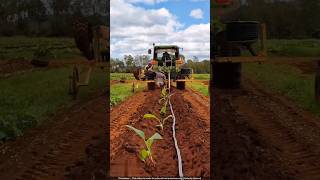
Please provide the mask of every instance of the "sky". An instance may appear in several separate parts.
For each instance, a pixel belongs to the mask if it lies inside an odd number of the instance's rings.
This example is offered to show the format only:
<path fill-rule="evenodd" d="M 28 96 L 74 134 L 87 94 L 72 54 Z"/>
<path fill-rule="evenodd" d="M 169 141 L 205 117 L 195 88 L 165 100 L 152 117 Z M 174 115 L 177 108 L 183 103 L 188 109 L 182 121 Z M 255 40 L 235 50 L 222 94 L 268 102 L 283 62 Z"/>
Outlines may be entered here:
<path fill-rule="evenodd" d="M 167 44 L 177 45 L 184 50 L 180 52 L 188 59 L 193 59 L 194 56 L 197 56 L 199 60 L 209 59 L 210 53 L 210 0 L 111 0 L 110 5 L 110 20 L 111 57 L 116 58 L 123 58 L 124 55 L 146 55 L 149 48 L 152 48 L 153 42 L 157 45 L 169 45 Z"/>

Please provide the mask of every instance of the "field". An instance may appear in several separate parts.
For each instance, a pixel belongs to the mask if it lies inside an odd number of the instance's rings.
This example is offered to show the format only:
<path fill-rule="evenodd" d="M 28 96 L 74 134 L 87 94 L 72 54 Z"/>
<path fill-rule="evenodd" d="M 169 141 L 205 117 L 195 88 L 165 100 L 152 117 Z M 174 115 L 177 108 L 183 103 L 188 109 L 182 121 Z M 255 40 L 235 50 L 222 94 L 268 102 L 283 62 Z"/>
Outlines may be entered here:
<path fill-rule="evenodd" d="M 218 177 L 224 177 L 230 179 L 260 179 L 264 180 L 273 179 L 319 179 L 320 175 L 320 169 L 317 163 L 319 157 L 320 147 L 318 143 L 320 139 L 319 132 L 320 127 L 319 112 L 319 104 L 315 101 L 314 94 L 314 80 L 318 57 L 272 57 L 268 58 L 267 62 L 261 64 L 255 63 L 249 63 L 243 64 L 242 72 L 243 76 L 241 89 L 228 91 L 214 88 L 211 95 L 215 99 L 211 110 L 214 119 L 219 119 L 213 122 L 213 127 L 216 131 L 216 147 L 214 157 L 217 161 L 215 168 L 215 172 Z M 307 52 L 311 55 L 310 51 L 303 51 L 304 55 Z"/>
<path fill-rule="evenodd" d="M 161 117 L 160 113 L 163 106 L 159 100 L 162 96 L 160 89 L 148 91 L 145 83 L 135 84 L 135 92 L 132 91 L 133 74 L 129 73 L 110 73 L 110 104 L 106 99 L 107 72 L 100 69 L 95 70 L 88 87 L 81 88 L 77 101 L 68 94 L 69 76 L 72 72 L 72 65 L 62 65 L 66 62 L 72 63 L 85 61 L 70 38 L 37 38 L 15 37 L 13 38 L 0 38 L 0 139 L 0 179 L 88 179 L 105 177 L 108 172 L 113 176 L 178 176 L 178 158 L 172 130 L 173 119 L 169 118 L 163 125 L 163 130 L 158 127 L 159 121 L 143 118 L 146 113 Z M 269 40 L 269 57 L 267 62 L 261 64 L 249 63 L 243 65 L 243 83 L 241 89 L 234 90 L 208 89 L 210 74 L 195 74 L 196 82 L 188 83 L 185 90 L 178 90 L 173 83 L 171 101 L 176 120 L 175 132 L 183 163 L 183 172 L 185 176 L 210 176 L 210 166 L 214 165 L 216 175 L 225 179 L 260 179 L 264 180 L 277 179 L 319 179 L 320 173 L 318 163 L 320 148 L 320 119 L 320 106 L 314 99 L 314 83 L 315 69 L 319 55 L 319 40 Z M 141 149 L 145 148 L 143 140 L 125 125 L 129 125 L 144 131 L 146 138 L 157 132 L 163 139 L 154 141 L 152 147 L 152 160 L 148 157 L 144 163 L 139 157 Z M 45 68 L 36 68 L 30 64 L 33 54 L 38 51 L 38 44 L 52 50 L 54 56 L 48 60 L 53 63 Z M 105 172 L 107 148 L 105 132 L 110 128 L 110 161 L 111 171 Z M 210 152 L 210 115 L 214 118 L 213 125 L 216 144 L 214 151 Z M 110 112 L 110 127 L 104 123 Z M 216 160 L 214 164 L 209 159 L 211 152 Z M 209 99 L 210 95 L 214 100 L 211 107 Z M 112 105 L 109 113 L 106 109 L 107 105 Z M 165 114 L 170 116 L 169 106 Z"/>
<path fill-rule="evenodd" d="M 267 41 L 268 53 L 270 56 L 274 56 L 279 57 L 279 56 L 288 57 L 319 57 L 320 55 L 320 50 L 319 48 L 320 44 L 320 40 L 312 39 L 294 40 L 290 40 L 284 39 L 285 40 L 272 39 L 274 40 L 269 40 Z"/>
<path fill-rule="evenodd" d="M 319 104 L 315 100 L 314 87 L 315 77 L 316 63 L 316 59 L 295 59 L 293 58 L 289 60 L 285 59 L 276 61 L 274 60 L 261 65 L 257 64 L 245 64 L 244 68 L 244 72 L 246 76 L 259 82 L 263 85 L 283 95 L 288 97 L 294 101 L 302 108 L 311 112 L 319 116 L 320 114 L 320 108 Z"/>
<path fill-rule="evenodd" d="M 54 115 L 59 108 L 66 107 L 70 107 L 73 103 L 72 97 L 68 94 L 69 76 L 72 68 L 64 68 L 53 69 L 34 71 L 36 72 L 30 72 L 5 79 L 0 82 L 1 89 L 0 92 L 1 95 L 0 100 L 0 115 L 1 123 L 0 128 L 2 136 L 1 138 L 10 138 L 21 135 L 24 130 L 42 122 L 50 116 Z M 80 93 L 81 100 L 87 99 L 99 90 L 105 88 L 103 81 L 107 79 L 105 72 L 97 71 L 93 77 L 89 88 L 85 88 Z"/>
<path fill-rule="evenodd" d="M 127 98 L 133 95 L 135 93 L 133 92 L 132 91 L 132 83 L 126 83 L 122 84 L 118 83 L 120 84 L 112 84 L 110 87 L 110 105 L 111 107 L 116 105 L 122 102 Z M 141 84 L 136 90 L 135 88 L 135 92 L 137 92 L 141 91 L 145 88 L 145 84 Z"/>
<path fill-rule="evenodd" d="M 0 37 L 0 60 L 20 59 L 24 59 L 28 60 L 33 58 L 33 53 L 41 48 L 50 50 L 52 53 L 51 59 L 61 59 L 76 58 L 81 56 L 80 52 L 74 43 L 74 38 L 36 38 L 26 37 L 20 36 L 22 37 Z"/>
<path fill-rule="evenodd" d="M 153 176 L 178 177 L 178 155 L 177 157 L 174 143 L 172 139 L 173 135 L 171 128 L 173 121 L 170 117 L 164 124 L 162 131 L 156 128 L 157 122 L 153 120 L 143 118 L 144 114 L 151 113 L 161 118 L 159 110 L 164 108 L 159 102 L 161 92 L 159 88 L 153 91 L 146 90 L 146 86 L 143 86 L 142 91 L 135 91 L 135 93 L 130 92 L 132 87 L 132 83 L 118 83 L 122 76 L 130 80 L 130 74 L 111 74 L 111 99 L 122 96 L 124 100 L 113 107 L 111 111 L 110 146 L 111 150 L 110 159 L 110 175 L 114 177 L 121 176 Z M 185 176 L 195 176 L 210 177 L 210 162 L 208 158 L 210 155 L 210 136 L 209 103 L 208 97 L 201 94 L 201 90 L 208 92 L 208 81 L 204 80 L 205 84 L 197 83 L 196 87 L 201 87 L 201 89 L 194 88 L 190 89 L 188 85 L 186 90 L 179 90 L 173 87 L 171 100 L 176 118 L 176 126 L 177 140 L 183 162 L 183 172 Z M 144 142 L 124 125 L 130 125 L 145 132 L 146 137 L 150 137 L 153 133 L 157 132 L 161 135 L 163 139 L 155 141 L 152 150 L 152 156 L 155 164 L 148 160 L 145 163 L 139 159 L 140 150 Z M 198 78 L 207 79 L 208 75 L 198 75 Z M 167 110 L 167 116 L 171 110 Z"/>
<path fill-rule="evenodd" d="M 109 75 L 107 71 L 99 68 L 95 68 L 90 79 L 89 86 L 81 87 L 76 101 L 69 93 L 69 77 L 72 73 L 74 63 L 85 63 L 86 61 L 77 49 L 72 38 L 38 38 L 16 37 L 6 38 L 0 37 L 0 147 L 1 151 L 0 160 L 0 179 L 53 179 L 75 179 L 69 175 L 80 160 L 86 158 L 85 149 L 91 147 L 96 141 L 104 138 L 107 100 L 106 92 L 107 80 Z M 44 53 L 44 58 L 49 61 L 48 67 L 34 67 L 30 62 L 37 53 Z M 80 81 L 82 81 L 84 73 L 82 72 L 84 65 L 80 65 Z M 74 175 L 80 174 L 76 172 Z"/>
<path fill-rule="evenodd" d="M 110 88 L 110 105 L 113 106 L 121 102 L 130 96 L 133 95 L 132 88 L 132 80 L 136 80 L 135 79 L 132 73 L 111 73 L 110 76 L 111 84 L 112 84 Z M 188 87 L 193 90 L 197 91 L 202 94 L 206 96 L 209 96 L 208 83 L 209 78 L 210 80 L 210 75 L 208 74 L 194 74 L 194 79 L 199 80 L 203 80 L 203 82 L 197 82 L 187 83 L 187 87 Z M 137 91 L 140 91 L 147 87 L 145 83 L 141 83 L 138 87 Z M 126 80 L 127 82 L 123 84 L 118 82 L 121 80 Z"/>
<path fill-rule="evenodd" d="M 110 80 L 119 80 L 123 79 L 128 80 L 135 80 L 135 79 L 132 73 L 111 73 L 110 76 Z"/>
<path fill-rule="evenodd" d="M 320 40 L 318 39 L 268 39 L 266 43 L 267 49 L 267 53 L 269 57 L 319 57 L 320 55 L 320 51 L 318 47 L 320 46 Z M 246 56 L 251 56 L 249 52 L 244 50 L 243 55 Z M 254 47 L 258 46 L 257 42 L 256 44 L 255 42 Z"/>

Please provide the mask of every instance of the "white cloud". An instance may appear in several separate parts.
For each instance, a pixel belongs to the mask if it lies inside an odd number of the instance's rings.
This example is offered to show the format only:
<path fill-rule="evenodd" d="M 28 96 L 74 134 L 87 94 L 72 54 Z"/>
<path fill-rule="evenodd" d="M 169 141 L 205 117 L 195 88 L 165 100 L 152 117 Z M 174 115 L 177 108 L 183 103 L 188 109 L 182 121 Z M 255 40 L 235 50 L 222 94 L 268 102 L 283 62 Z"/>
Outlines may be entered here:
<path fill-rule="evenodd" d="M 128 3 L 143 3 L 151 5 L 158 3 L 160 3 L 168 1 L 169 0 L 127 0 Z"/>
<path fill-rule="evenodd" d="M 203 17 L 203 11 L 200 9 L 195 9 L 191 11 L 189 15 L 190 16 L 196 19 L 202 19 Z"/>
<path fill-rule="evenodd" d="M 178 21 L 177 17 L 166 8 L 154 9 L 145 9 L 134 5 L 123 0 L 111 0 L 111 8 L 110 12 L 111 18 L 110 26 L 111 40 L 111 56 L 121 58 L 126 54 L 137 55 L 147 54 L 147 49 L 152 48 L 152 43 L 161 44 L 174 44 L 184 49 L 183 54 L 188 58 L 195 56 L 199 57 L 199 59 L 209 59 L 210 49 L 210 26 L 209 22 L 206 24 L 197 24 L 185 27 Z"/>

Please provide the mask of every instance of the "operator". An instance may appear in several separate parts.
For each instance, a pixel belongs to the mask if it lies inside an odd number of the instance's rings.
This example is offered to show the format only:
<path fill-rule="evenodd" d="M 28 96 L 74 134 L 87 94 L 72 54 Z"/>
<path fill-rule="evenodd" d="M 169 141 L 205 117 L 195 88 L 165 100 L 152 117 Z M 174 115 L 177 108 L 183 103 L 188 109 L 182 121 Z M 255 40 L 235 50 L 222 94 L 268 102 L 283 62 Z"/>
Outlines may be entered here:
<path fill-rule="evenodd" d="M 168 52 L 165 51 L 163 54 L 162 59 L 163 62 L 165 62 L 165 60 L 170 60 L 170 56 Z"/>

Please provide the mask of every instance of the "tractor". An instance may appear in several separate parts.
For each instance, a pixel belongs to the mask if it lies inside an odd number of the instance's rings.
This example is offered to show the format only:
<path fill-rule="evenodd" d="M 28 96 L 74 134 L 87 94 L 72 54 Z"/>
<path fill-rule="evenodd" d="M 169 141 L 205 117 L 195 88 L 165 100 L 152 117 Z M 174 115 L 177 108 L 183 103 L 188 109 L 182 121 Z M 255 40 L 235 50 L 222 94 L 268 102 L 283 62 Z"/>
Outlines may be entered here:
<path fill-rule="evenodd" d="M 168 86 L 170 82 L 168 80 L 175 82 L 177 89 L 181 90 L 185 89 L 185 85 L 187 80 L 192 80 L 193 70 L 190 68 L 186 67 L 185 62 L 184 56 L 180 54 L 180 48 L 175 45 L 153 45 L 153 50 L 151 49 L 148 50 L 148 54 L 151 55 L 152 53 L 152 59 L 146 67 L 146 68 L 138 68 L 134 73 L 136 80 L 146 81 L 148 85 L 148 90 L 154 90 L 156 86 L 156 73 L 161 72 L 166 76 L 166 85 Z M 152 66 L 152 70 L 147 68 L 150 67 Z"/>
<path fill-rule="evenodd" d="M 213 33 L 211 36 L 213 39 L 212 46 L 213 44 L 213 49 L 211 65 L 212 69 L 211 78 L 214 87 L 224 89 L 237 89 L 241 87 L 241 71 L 242 63 L 249 62 L 256 62 L 260 63 L 266 61 L 267 52 L 266 47 L 266 28 L 265 24 L 255 21 L 241 21 L 237 20 L 237 11 L 241 5 L 241 0 L 213 0 L 213 8 L 212 6 L 213 14 Z"/>
<path fill-rule="evenodd" d="M 74 63 L 72 75 L 69 77 L 70 81 L 69 86 L 69 94 L 73 96 L 76 100 L 80 87 L 84 86 L 88 86 L 91 76 L 93 69 L 105 69 L 108 73 L 109 63 L 109 28 L 101 25 L 93 26 L 89 23 L 87 19 L 80 17 L 75 20 L 73 24 L 75 43 L 81 52 L 84 57 L 86 57 L 87 61 Z"/>

